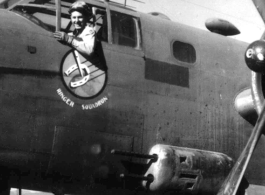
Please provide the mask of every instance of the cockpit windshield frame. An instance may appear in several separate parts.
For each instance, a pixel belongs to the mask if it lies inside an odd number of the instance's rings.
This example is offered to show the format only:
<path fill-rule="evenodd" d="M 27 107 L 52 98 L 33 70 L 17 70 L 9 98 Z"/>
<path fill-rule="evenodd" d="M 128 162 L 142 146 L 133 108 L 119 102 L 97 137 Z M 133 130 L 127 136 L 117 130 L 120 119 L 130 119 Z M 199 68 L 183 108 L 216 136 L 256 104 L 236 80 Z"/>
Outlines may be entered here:
<path fill-rule="evenodd" d="M 95 20 L 96 28 L 99 33 L 99 40 L 112 44 L 133 48 L 137 50 L 141 50 L 141 30 L 140 19 L 139 13 L 128 10 L 123 9 L 112 5 L 107 2 L 100 2 L 91 0 L 87 0 L 88 5 L 91 6 L 94 15 L 99 18 L 97 14 L 101 15 L 101 22 L 97 22 L 97 17 Z M 59 0 L 52 1 L 40 0 L 23 0 L 7 9 L 18 14 L 49 32 L 54 32 L 58 29 L 67 33 L 71 30 L 71 24 L 70 17 L 68 11 L 70 4 L 71 3 Z M 112 24 L 114 15 L 116 13 L 123 17 L 127 20 L 126 24 L 120 22 L 119 26 Z M 35 4 L 40 2 L 42 4 Z M 116 30 L 113 29 L 115 25 Z M 99 31 L 100 28 L 104 29 Z M 103 30 L 103 36 L 102 37 L 102 33 Z"/>

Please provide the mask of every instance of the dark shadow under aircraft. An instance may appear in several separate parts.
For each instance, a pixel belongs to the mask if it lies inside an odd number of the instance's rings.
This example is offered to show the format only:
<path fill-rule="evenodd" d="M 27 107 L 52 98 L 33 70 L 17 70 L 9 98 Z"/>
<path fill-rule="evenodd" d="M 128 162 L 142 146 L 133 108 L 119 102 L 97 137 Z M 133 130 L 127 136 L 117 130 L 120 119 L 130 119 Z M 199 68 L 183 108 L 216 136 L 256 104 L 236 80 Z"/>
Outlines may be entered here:
<path fill-rule="evenodd" d="M 263 133 L 265 119 L 263 106 L 265 46 L 263 39 L 249 44 L 228 37 L 240 32 L 231 23 L 219 19 L 208 21 L 207 25 L 211 33 L 148 14 L 144 14 L 128 9 L 115 6 L 107 1 L 86 0 L 94 15 L 93 21 L 96 26 L 98 38 L 95 59 L 88 60 L 76 51 L 52 37 L 55 30 L 68 32 L 73 29 L 67 12 L 72 1 L 34 0 L 23 0 L 0 10 L 0 101 L 1 105 L 0 120 L 0 194 L 9 194 L 10 188 L 29 189 L 50 192 L 56 194 L 91 194 L 95 195 L 110 194 L 149 194 L 244 195 L 251 188 L 255 194 L 261 195 L 265 184 L 264 154 L 265 141 Z M 260 7 L 265 7 L 262 2 L 254 1 Z"/>

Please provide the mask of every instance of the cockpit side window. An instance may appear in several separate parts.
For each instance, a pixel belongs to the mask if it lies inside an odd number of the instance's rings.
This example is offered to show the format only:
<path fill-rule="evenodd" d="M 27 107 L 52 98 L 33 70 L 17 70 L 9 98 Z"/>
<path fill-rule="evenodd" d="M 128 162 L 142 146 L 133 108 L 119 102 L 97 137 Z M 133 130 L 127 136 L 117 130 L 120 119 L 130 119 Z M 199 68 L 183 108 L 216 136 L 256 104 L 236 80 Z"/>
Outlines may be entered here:
<path fill-rule="evenodd" d="M 12 11 L 26 18 L 32 22 L 43 28 L 48 31 L 53 32 L 55 32 L 56 26 L 56 11 L 48 8 L 26 5 L 18 5 L 12 9 Z M 107 16 L 105 9 L 97 7 L 94 7 L 90 6 L 90 10 L 94 10 L 94 15 L 95 17 L 90 18 L 90 21 L 95 23 L 97 33 L 97 37 L 99 40 L 107 42 L 108 40 Z M 61 13 L 61 28 L 60 30 L 65 32 L 69 32 L 74 30 L 71 24 L 70 17 L 70 15 L 64 10 L 65 11 Z"/>
<path fill-rule="evenodd" d="M 22 6 L 18 5 L 12 9 L 12 11 L 26 18 L 32 22 L 43 28 L 48 31 L 53 32 L 55 31 L 56 27 L 55 23 L 56 21 L 56 14 L 55 10 L 50 10 L 52 9 L 38 7 L 30 6 Z M 67 31 L 67 28 L 69 28 L 70 19 L 69 15 L 65 14 L 62 13 L 61 18 L 61 30 L 63 31 Z"/>
<path fill-rule="evenodd" d="M 107 15 L 105 9 L 96 7 L 90 7 L 90 10 L 95 10 L 93 11 L 94 15 L 95 16 L 90 18 L 90 22 L 95 24 L 95 28 L 97 33 L 97 39 L 101 41 L 108 42 L 108 38 Z M 67 31 L 72 31 L 74 30 L 73 26 L 71 26 L 71 28 Z M 92 13 L 91 14 L 92 16 Z"/>
<path fill-rule="evenodd" d="M 134 48 L 138 48 L 140 47 L 139 36 L 139 27 L 137 18 L 132 17 L 132 16 L 117 12 L 113 11 L 112 10 L 111 15 L 112 31 L 113 39 L 113 43 L 115 44 L 132 47 Z"/>
<path fill-rule="evenodd" d="M 95 22 L 97 34 L 97 38 L 101 41 L 108 42 L 108 34 L 107 19 L 107 15 L 105 10 L 104 9 L 96 8 L 95 9 Z"/>

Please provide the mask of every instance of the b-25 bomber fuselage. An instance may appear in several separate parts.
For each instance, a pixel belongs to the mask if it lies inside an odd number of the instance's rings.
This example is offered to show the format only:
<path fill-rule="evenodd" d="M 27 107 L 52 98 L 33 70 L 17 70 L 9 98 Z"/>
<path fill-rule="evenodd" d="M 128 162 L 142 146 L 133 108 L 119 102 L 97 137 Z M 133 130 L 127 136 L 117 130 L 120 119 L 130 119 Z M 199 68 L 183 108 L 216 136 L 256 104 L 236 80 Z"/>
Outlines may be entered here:
<path fill-rule="evenodd" d="M 0 131 L 0 162 L 2 177 L 5 184 L 2 188 L 17 187 L 61 193 L 124 194 L 136 189 L 147 188 L 152 194 L 168 191 L 185 191 L 193 193 L 215 194 L 234 164 L 232 159 L 236 160 L 245 145 L 252 128 L 250 124 L 238 114 L 234 101 L 240 92 L 249 93 L 251 82 L 251 73 L 245 65 L 244 54 L 248 44 L 225 36 L 201 30 L 160 18 L 113 6 L 109 3 L 87 0 L 88 4 L 95 13 L 98 39 L 96 53 L 94 59 L 88 59 L 79 54 L 78 59 L 84 65 L 81 69 L 74 50 L 54 39 L 52 33 L 55 29 L 56 13 L 50 6 L 55 2 L 43 2 L 38 4 L 24 0 L 8 9 L 0 10 L 1 25 L 0 32 L 0 100 L 1 104 Z M 248 182 L 258 185 L 264 185 L 265 173 L 261 171 L 264 158 L 264 138 L 262 137 L 253 158 L 246 175 Z M 62 2 L 61 29 L 66 32 L 72 29 L 67 11 L 68 2 Z M 162 167 L 157 168 L 158 161 Z M 84 71 L 83 77 L 80 72 Z"/>

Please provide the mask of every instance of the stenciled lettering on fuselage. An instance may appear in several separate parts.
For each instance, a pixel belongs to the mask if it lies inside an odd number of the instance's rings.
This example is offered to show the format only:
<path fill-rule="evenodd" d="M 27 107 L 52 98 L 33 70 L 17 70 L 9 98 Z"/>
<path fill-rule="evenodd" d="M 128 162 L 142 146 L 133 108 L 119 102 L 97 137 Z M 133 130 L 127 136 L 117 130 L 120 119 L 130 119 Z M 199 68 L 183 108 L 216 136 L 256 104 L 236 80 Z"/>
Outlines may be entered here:
<path fill-rule="evenodd" d="M 79 99 L 85 103 L 82 104 L 78 104 L 71 99 L 71 97 L 67 97 L 61 88 L 57 89 L 57 93 L 61 98 L 68 106 L 73 107 L 77 105 L 80 105 L 82 110 L 90 110 L 98 107 L 104 104 L 108 99 L 106 96 L 92 103 L 86 103 L 89 99 L 89 102 L 99 95 L 102 91 L 105 86 L 106 78 L 106 70 L 102 69 L 98 61 L 94 60 L 93 63 L 84 57 L 75 50 L 67 53 L 62 63 L 62 76 L 67 90 L 72 94 Z"/>
<path fill-rule="evenodd" d="M 58 90 L 57 88 L 57 93 L 65 103 L 71 107 L 74 107 L 75 103 L 70 99 L 66 96 L 64 94 L 60 88 Z"/>
<path fill-rule="evenodd" d="M 82 108 L 84 110 L 88 110 L 89 109 L 90 110 L 98 107 L 104 104 L 108 99 L 106 96 L 104 97 L 93 104 L 88 104 L 84 105 L 83 103 Z"/>
<path fill-rule="evenodd" d="M 108 99 L 108 97 L 106 96 L 102 98 L 94 103 L 90 104 L 81 104 L 81 105 L 76 103 L 69 98 L 63 93 L 62 89 L 58 88 L 60 89 L 57 89 L 57 93 L 66 104 L 71 107 L 78 106 L 83 110 L 91 110 L 96 108 L 104 104 Z"/>

